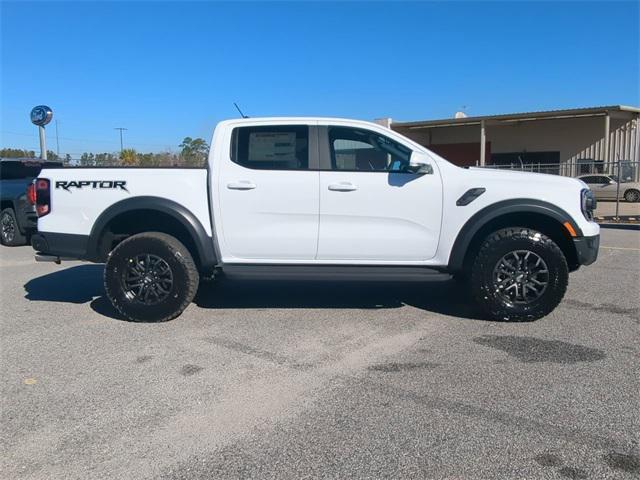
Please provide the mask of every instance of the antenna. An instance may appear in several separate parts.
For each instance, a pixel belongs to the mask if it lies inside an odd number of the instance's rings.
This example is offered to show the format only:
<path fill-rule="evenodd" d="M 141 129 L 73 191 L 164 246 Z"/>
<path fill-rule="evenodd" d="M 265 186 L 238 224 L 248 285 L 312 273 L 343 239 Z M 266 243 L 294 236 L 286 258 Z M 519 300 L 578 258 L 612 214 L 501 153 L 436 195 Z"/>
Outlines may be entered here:
<path fill-rule="evenodd" d="M 240 114 L 242 118 L 249 118 L 248 116 L 243 113 L 235 101 L 233 104 Z"/>

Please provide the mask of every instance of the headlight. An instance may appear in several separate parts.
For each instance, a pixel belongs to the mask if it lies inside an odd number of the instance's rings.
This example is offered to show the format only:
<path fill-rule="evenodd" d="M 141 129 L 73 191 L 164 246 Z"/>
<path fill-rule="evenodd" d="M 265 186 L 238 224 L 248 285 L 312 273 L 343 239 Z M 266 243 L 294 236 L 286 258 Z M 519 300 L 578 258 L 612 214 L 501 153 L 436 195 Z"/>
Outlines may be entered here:
<path fill-rule="evenodd" d="M 597 202 L 594 193 L 590 189 L 586 188 L 581 190 L 581 208 L 584 215 L 587 220 L 593 220 L 593 213 L 597 206 Z"/>

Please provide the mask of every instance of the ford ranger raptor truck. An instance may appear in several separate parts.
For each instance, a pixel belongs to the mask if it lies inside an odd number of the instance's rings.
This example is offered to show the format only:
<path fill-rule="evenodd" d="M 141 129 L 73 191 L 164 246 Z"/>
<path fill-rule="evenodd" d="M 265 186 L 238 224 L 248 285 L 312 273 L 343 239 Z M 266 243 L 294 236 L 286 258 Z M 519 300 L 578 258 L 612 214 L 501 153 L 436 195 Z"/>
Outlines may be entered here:
<path fill-rule="evenodd" d="M 44 168 L 35 182 L 39 232 L 31 238 L 38 260 L 78 259 L 105 263 L 104 282 L 107 296 L 117 311 L 132 321 L 165 321 L 179 316 L 194 298 L 200 279 L 218 274 L 301 274 L 325 278 L 382 277 L 391 280 L 445 272 L 455 276 L 489 318 L 510 321 L 528 321 L 548 315 L 560 302 L 567 288 L 569 273 L 596 260 L 599 246 L 599 227 L 593 220 L 595 197 L 582 181 L 561 176 L 472 168 L 459 168 L 423 146 L 383 126 L 362 121 L 321 118 L 253 118 L 222 121 L 214 130 L 206 168 Z"/>

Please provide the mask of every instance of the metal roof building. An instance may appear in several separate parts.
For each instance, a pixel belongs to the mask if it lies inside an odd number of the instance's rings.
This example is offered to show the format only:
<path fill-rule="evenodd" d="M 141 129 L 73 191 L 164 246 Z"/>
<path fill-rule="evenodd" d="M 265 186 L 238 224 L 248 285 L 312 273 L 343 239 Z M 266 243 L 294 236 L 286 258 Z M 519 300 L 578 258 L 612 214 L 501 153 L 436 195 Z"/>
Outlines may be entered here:
<path fill-rule="evenodd" d="M 608 106 L 481 116 L 468 116 L 457 114 L 456 118 L 403 122 L 381 119 L 382 123 L 422 144 L 456 164 L 463 166 L 471 165 L 514 168 L 573 176 L 597 171 L 613 173 L 619 160 L 627 171 L 626 176 L 637 180 L 640 151 L 640 107 L 614 105 Z"/>

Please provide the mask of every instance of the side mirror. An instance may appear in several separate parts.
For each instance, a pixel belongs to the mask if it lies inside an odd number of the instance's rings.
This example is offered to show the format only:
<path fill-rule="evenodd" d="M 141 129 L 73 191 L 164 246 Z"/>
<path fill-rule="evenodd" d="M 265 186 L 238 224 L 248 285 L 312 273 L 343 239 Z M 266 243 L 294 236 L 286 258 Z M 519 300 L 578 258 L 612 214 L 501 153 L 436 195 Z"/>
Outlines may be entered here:
<path fill-rule="evenodd" d="M 419 174 L 433 174 L 433 166 L 429 163 L 431 159 L 426 153 L 415 151 L 413 151 L 411 155 L 408 167 L 408 170 L 414 173 Z"/>

